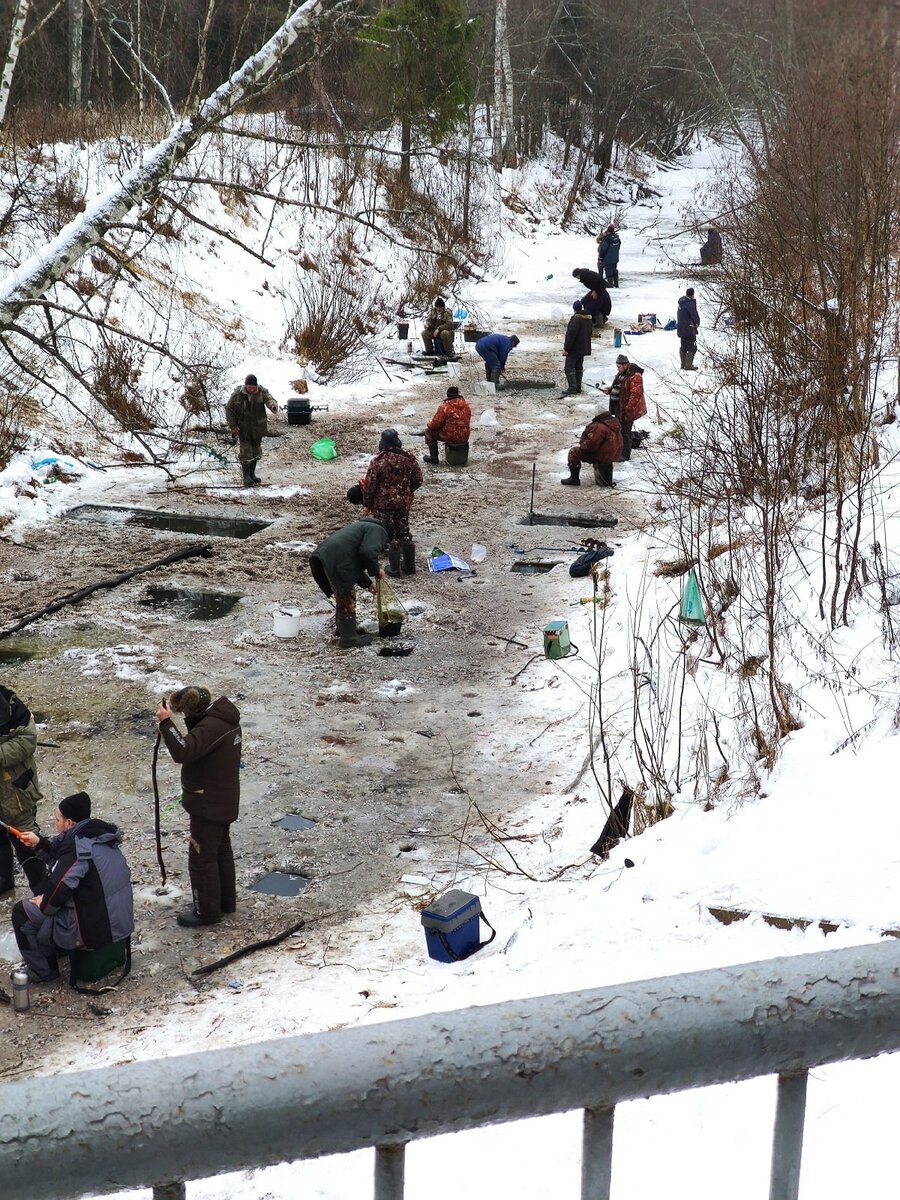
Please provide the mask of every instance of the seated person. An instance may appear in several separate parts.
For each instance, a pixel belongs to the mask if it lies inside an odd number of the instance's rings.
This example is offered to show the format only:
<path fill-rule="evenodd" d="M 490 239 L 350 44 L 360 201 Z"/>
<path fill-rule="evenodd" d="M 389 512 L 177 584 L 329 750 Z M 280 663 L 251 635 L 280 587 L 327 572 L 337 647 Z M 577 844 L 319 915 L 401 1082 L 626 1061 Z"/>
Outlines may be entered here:
<path fill-rule="evenodd" d="M 701 265 L 719 265 L 722 260 L 722 242 L 721 235 L 717 229 L 710 227 L 707 231 L 707 239 L 700 249 L 700 255 Z"/>
<path fill-rule="evenodd" d="M 81 948 L 101 949 L 129 937 L 134 929 L 132 884 L 129 868 L 119 846 L 124 838 L 116 826 L 91 817 L 91 798 L 83 792 L 63 798 L 55 814 L 56 835 L 48 839 L 31 832 L 22 833 L 27 842 L 49 866 L 42 893 L 17 903 L 12 910 L 12 924 L 17 943 L 32 982 L 45 982 L 59 977 L 57 954 Z"/>
<path fill-rule="evenodd" d="M 444 357 L 453 356 L 454 332 L 454 324 L 452 313 L 446 307 L 443 297 L 437 297 L 425 321 L 422 338 L 426 354 L 433 354 Z"/>
<path fill-rule="evenodd" d="M 456 386 L 452 386 L 447 389 L 445 401 L 441 403 L 429 422 L 424 433 L 424 439 L 429 454 L 423 456 L 423 462 L 438 463 L 438 443 L 443 442 L 449 445 L 468 445 L 471 419 L 471 408 Z"/>
<path fill-rule="evenodd" d="M 579 445 L 569 451 L 567 461 L 570 475 L 561 481 L 564 486 L 580 486 L 580 465 L 584 462 L 598 465 L 600 469 L 598 473 L 603 486 L 614 487 L 613 476 L 613 463 L 621 460 L 623 444 L 620 420 L 608 411 L 600 411 L 581 434 Z"/>

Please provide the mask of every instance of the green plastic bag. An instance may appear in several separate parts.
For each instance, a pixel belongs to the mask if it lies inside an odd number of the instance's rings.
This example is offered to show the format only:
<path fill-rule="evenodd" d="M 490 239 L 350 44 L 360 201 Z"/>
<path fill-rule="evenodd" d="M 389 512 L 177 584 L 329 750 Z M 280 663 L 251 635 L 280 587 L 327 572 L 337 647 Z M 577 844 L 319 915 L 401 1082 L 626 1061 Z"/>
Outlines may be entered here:
<path fill-rule="evenodd" d="M 310 446 L 310 452 L 313 457 L 319 461 L 327 462 L 336 459 L 338 454 L 335 444 L 332 439 L 325 437 L 319 439 Z"/>
<path fill-rule="evenodd" d="M 686 624 L 696 626 L 702 626 L 706 624 L 700 591 L 695 572 L 692 568 L 688 573 L 683 589 L 679 612 L 679 621 Z"/>

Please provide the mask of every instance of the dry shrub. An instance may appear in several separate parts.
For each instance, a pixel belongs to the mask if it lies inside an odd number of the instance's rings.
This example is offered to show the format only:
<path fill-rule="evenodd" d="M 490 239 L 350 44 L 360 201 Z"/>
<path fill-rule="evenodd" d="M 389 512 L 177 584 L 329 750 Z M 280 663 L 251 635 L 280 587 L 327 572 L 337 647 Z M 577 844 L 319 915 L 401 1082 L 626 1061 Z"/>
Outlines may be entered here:
<path fill-rule="evenodd" d="M 20 423 L 22 400 L 14 393 L 0 393 L 0 470 L 5 468 L 14 454 L 18 452 L 24 447 L 25 441 L 24 432 Z"/>
<path fill-rule="evenodd" d="M 311 364 L 323 377 L 349 379 L 356 375 L 362 358 L 367 355 L 364 340 L 384 324 L 394 306 L 394 299 L 385 296 L 383 286 L 370 271 L 356 272 L 357 260 L 349 253 L 345 238 L 327 249 L 323 246 L 317 254 L 318 269 L 310 271 L 298 268 L 292 296 L 293 311 L 287 321 L 286 341 L 294 350 L 301 364 Z"/>
<path fill-rule="evenodd" d="M 94 382 L 93 391 L 95 398 L 107 413 L 113 416 L 123 429 L 129 432 L 144 433 L 152 431 L 157 426 L 157 418 L 137 390 L 142 363 L 134 345 L 124 338 L 106 340 L 94 353 L 93 370 Z"/>
<path fill-rule="evenodd" d="M 740 538 L 733 541 L 725 543 L 715 543 L 710 545 L 707 554 L 708 561 L 712 562 L 723 554 L 728 553 L 741 548 L 746 544 L 746 539 Z"/>
<path fill-rule="evenodd" d="M 677 577 L 685 574 L 697 565 L 697 559 L 679 559 L 681 560 L 662 561 L 658 562 L 654 569 L 654 575 L 658 577 Z"/>
<path fill-rule="evenodd" d="M 766 655 L 752 655 L 747 657 L 738 668 L 736 673 L 739 678 L 744 679 L 750 678 L 757 675 L 761 666 L 766 659 Z"/>
<path fill-rule="evenodd" d="M 78 275 L 69 281 L 71 287 L 81 296 L 89 298 L 95 295 L 98 289 L 96 284 L 88 277 L 83 275 Z"/>

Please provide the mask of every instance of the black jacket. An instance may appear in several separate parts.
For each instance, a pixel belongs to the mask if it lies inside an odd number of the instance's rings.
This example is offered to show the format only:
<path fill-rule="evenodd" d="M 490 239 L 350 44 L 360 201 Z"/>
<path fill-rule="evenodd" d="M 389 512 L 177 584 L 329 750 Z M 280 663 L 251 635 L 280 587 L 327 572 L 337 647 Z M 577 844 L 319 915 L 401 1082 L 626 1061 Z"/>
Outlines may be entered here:
<path fill-rule="evenodd" d="M 586 313 L 573 313 L 567 325 L 564 343 L 564 349 L 567 355 L 575 357 L 591 356 L 591 343 L 592 321 L 591 315 Z"/>
<path fill-rule="evenodd" d="M 189 814 L 214 822 L 230 823 L 236 820 L 239 812 L 241 747 L 242 739 L 239 710 L 228 698 L 220 697 L 199 715 L 186 718 L 187 734 L 183 736 L 171 720 L 160 722 L 160 731 L 173 760 L 181 764 L 182 805 Z"/>

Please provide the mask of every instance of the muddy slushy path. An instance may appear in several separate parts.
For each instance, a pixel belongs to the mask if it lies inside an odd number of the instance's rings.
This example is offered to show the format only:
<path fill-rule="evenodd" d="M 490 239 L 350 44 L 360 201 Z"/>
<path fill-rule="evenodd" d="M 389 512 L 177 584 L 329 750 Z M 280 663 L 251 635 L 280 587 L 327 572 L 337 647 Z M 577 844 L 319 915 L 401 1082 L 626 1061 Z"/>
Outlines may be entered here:
<path fill-rule="evenodd" d="M 153 1026 L 179 996 L 197 1004 L 232 978 L 226 969 L 201 984 L 187 977 L 194 967 L 306 917 L 301 952 L 315 955 L 348 918 L 417 904 L 452 885 L 465 827 L 464 865 L 478 861 L 481 826 L 471 819 L 470 797 L 501 825 L 534 796 L 563 789 L 584 757 L 586 707 L 555 702 L 554 671 L 540 660 L 542 625 L 584 611 L 566 606 L 590 587 L 568 577 L 569 548 L 590 534 L 614 544 L 648 521 L 649 496 L 629 484 L 645 474 L 654 446 L 635 455 L 614 493 L 595 487 L 588 467 L 580 489 L 561 489 L 560 453 L 598 407 L 595 393 L 561 400 L 561 326 L 523 321 L 515 329 L 527 340 L 509 364 L 510 376 L 554 381 L 554 390 L 486 393 L 481 362 L 463 342 L 458 378 L 387 368 L 410 381 L 404 393 L 370 393 L 352 412 L 315 413 L 308 427 L 289 427 L 279 415 L 258 470 L 268 486 L 252 493 L 237 490 L 238 468 L 231 462 L 207 488 L 190 475 L 175 487 L 144 469 L 72 490 L 72 504 L 128 505 L 200 516 L 254 517 L 271 523 L 248 540 L 159 532 L 133 525 L 58 519 L 25 534 L 25 545 L 0 544 L 0 624 L 43 605 L 55 597 L 191 544 L 208 541 L 214 553 L 148 574 L 42 620 L 0 646 L 0 676 L 21 694 L 41 722 L 42 828 L 52 830 L 52 812 L 60 797 L 82 788 L 92 793 L 95 813 L 122 826 L 134 879 L 137 923 L 133 975 L 117 993 L 92 1001 L 59 983 L 32 990 L 37 1005 L 25 1021 L 0 1004 L 0 1025 L 16 1032 L 0 1049 L 0 1077 L 13 1078 L 34 1072 L 52 1042 L 59 1062 L 85 1039 L 84 1021 L 100 1023 L 111 1042 Z M 401 639 L 414 648 L 408 657 L 381 657 L 378 648 L 340 653 L 330 640 L 330 609 L 308 575 L 307 552 L 322 536 L 359 515 L 344 499 L 386 426 L 398 427 L 406 447 L 421 454 L 420 430 L 453 381 L 467 394 L 474 412 L 469 467 L 428 467 L 412 513 L 419 571 L 396 587 L 411 612 Z M 233 830 L 238 876 L 238 913 L 217 927 L 193 932 L 176 927 L 173 913 L 187 902 L 186 817 L 178 803 L 177 770 L 162 750 L 159 769 L 168 886 L 161 890 L 155 852 L 150 772 L 156 698 L 168 688 L 194 681 L 233 698 L 242 711 L 244 746 L 241 817 Z M 228 614 L 212 619 L 191 619 L 170 604 L 148 608 L 148 588 L 164 586 L 229 593 L 240 598 Z M 618 518 L 614 530 L 526 525 L 535 462 L 535 512 Z M 433 545 L 468 559 L 474 542 L 488 551 L 471 575 L 427 573 L 424 556 Z M 272 870 L 305 875 L 309 884 L 297 898 L 277 899 L 248 890 L 259 877 Z M 282 602 L 303 609 L 301 633 L 290 640 L 273 636 L 272 609 Z M 594 344 L 593 362 L 611 379 L 615 354 L 610 328 Z M 310 442 L 326 434 L 334 438 L 341 457 L 325 465 L 309 457 Z M 7 916 L 21 889 L 0 903 L 0 952 L 15 960 Z M 551 575 L 512 573 L 513 563 L 538 559 L 565 563 Z M 292 812 L 316 824 L 296 833 L 273 824 Z M 252 976 L 278 951 L 264 951 L 243 963 Z M 429 887 L 401 883 L 407 873 L 433 881 Z M 371 616 L 369 597 L 363 596 L 360 615 Z"/>

